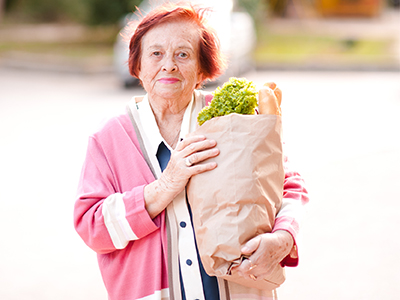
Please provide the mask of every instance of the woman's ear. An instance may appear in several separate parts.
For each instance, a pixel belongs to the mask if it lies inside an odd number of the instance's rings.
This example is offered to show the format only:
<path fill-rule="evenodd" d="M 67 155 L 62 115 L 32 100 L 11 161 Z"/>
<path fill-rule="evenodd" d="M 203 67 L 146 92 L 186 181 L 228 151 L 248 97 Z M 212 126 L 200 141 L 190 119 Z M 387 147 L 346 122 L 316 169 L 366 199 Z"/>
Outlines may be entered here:
<path fill-rule="evenodd" d="M 203 82 L 204 80 L 204 76 L 202 72 L 200 71 L 199 70 L 198 76 L 198 80 L 196 84 L 196 86 L 200 86 Z"/>

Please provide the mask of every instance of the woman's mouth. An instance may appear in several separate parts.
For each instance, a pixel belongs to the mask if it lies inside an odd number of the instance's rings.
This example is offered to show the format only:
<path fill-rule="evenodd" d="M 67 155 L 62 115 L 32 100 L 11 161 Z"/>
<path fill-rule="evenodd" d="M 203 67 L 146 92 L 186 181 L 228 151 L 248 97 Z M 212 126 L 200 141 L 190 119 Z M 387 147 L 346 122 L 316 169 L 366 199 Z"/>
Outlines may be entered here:
<path fill-rule="evenodd" d="M 158 80 L 160 83 L 167 84 L 172 84 L 177 82 L 180 80 L 177 78 L 161 78 Z"/>

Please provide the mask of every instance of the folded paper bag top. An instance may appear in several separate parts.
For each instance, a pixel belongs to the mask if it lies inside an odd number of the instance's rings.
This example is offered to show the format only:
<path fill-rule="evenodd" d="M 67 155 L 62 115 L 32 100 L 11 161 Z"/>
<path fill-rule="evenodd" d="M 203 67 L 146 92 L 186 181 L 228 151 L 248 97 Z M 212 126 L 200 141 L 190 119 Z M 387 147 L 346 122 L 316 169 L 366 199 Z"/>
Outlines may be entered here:
<path fill-rule="evenodd" d="M 272 231 L 276 215 L 281 206 L 282 200 L 284 175 L 281 134 L 282 128 L 280 116 L 272 115 L 246 115 L 233 114 L 211 119 L 195 130 L 191 135 L 202 134 L 208 138 L 216 140 L 220 155 L 209 160 L 217 161 L 218 167 L 214 170 L 193 176 L 189 182 L 187 188 L 188 199 L 192 209 L 194 227 L 200 256 L 205 269 L 209 275 L 221 277 L 248 286 L 264 289 L 279 286 L 285 279 L 283 267 L 278 266 L 272 277 L 265 280 L 246 280 L 236 274 L 229 272 L 232 265 L 238 265 L 242 260 L 240 248 L 250 239 L 260 234 Z"/>

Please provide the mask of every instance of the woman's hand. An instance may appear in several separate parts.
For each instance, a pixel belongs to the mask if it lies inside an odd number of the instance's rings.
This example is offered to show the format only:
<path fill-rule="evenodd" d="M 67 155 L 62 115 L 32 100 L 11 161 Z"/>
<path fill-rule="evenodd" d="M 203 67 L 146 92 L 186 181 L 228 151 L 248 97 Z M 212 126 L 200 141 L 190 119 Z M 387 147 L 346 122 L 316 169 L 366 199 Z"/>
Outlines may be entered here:
<path fill-rule="evenodd" d="M 190 178 L 195 175 L 214 169 L 218 166 L 215 162 L 209 162 L 202 164 L 197 164 L 220 154 L 216 146 L 216 141 L 212 140 L 208 140 L 205 136 L 198 135 L 188 137 L 182 140 L 171 153 L 170 161 L 159 179 L 146 186 L 144 192 L 146 208 L 152 218 L 153 218 L 166 208 L 166 207 L 179 193 L 183 191 Z"/>
<path fill-rule="evenodd" d="M 261 234 L 250 240 L 242 247 L 241 251 L 243 255 L 249 256 L 249 258 L 244 260 L 239 266 L 234 268 L 233 271 L 235 271 L 247 279 L 251 279 L 256 280 L 265 278 L 271 275 L 276 266 L 289 254 L 294 257 L 297 257 L 297 253 L 293 246 L 294 242 L 290 233 L 283 230 L 277 230 L 277 232 Z"/>
<path fill-rule="evenodd" d="M 203 136 L 193 136 L 184 139 L 177 145 L 175 150 L 172 151 L 170 160 L 160 179 L 160 181 L 168 190 L 176 195 L 180 193 L 185 187 L 191 176 L 214 169 L 218 165 L 214 162 L 210 162 L 205 164 L 197 164 L 205 160 L 218 155 L 219 151 L 216 147 L 216 141 L 212 140 L 208 140 Z"/>

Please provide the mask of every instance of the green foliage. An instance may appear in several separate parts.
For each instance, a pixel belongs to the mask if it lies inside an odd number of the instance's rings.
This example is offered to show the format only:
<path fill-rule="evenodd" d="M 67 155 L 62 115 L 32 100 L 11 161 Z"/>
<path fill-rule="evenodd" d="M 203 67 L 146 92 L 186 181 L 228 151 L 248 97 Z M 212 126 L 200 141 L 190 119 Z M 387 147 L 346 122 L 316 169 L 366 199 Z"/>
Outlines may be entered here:
<path fill-rule="evenodd" d="M 229 81 L 224 84 L 222 88 L 218 87 L 213 93 L 213 99 L 209 106 L 204 107 L 200 112 L 197 119 L 199 124 L 200 125 L 214 117 L 222 116 L 234 113 L 243 114 L 255 114 L 255 108 L 257 105 L 257 101 L 256 97 L 257 93 L 256 89 L 253 83 L 244 78 L 236 78 L 232 77 Z"/>
<path fill-rule="evenodd" d="M 53 0 L 7 0 L 6 5 L 6 14 L 15 21 L 20 22 L 36 22 L 40 23 L 47 22 L 52 22 L 69 21 L 88 24 L 92 25 L 117 24 L 119 20 L 129 13 L 133 12 L 137 6 L 141 3 L 141 0 Z"/>
<path fill-rule="evenodd" d="M 237 2 L 238 6 L 244 9 L 255 19 L 259 10 L 260 4 L 260 0 L 238 0 Z"/>
<path fill-rule="evenodd" d="M 237 0 L 236 2 L 235 0 L 235 5 L 234 10 L 240 10 L 238 11 L 244 10 L 248 12 L 251 16 L 255 24 L 262 23 L 264 23 L 266 19 L 267 15 L 269 0 Z"/>
<path fill-rule="evenodd" d="M 10 12 L 19 18 L 25 21 L 32 22 L 32 21 L 51 22 L 58 21 L 63 13 L 62 6 L 64 0 L 56 0 L 52 1 L 44 0 L 17 0 L 7 3 L 7 13 Z"/>
<path fill-rule="evenodd" d="M 141 2 L 141 0 L 112 0 L 114 1 L 106 0 L 84 0 L 87 4 L 89 13 L 88 14 L 87 23 L 95 25 L 104 24 L 111 24 L 116 23 L 125 15 L 134 11 L 136 6 L 138 6 Z"/>

